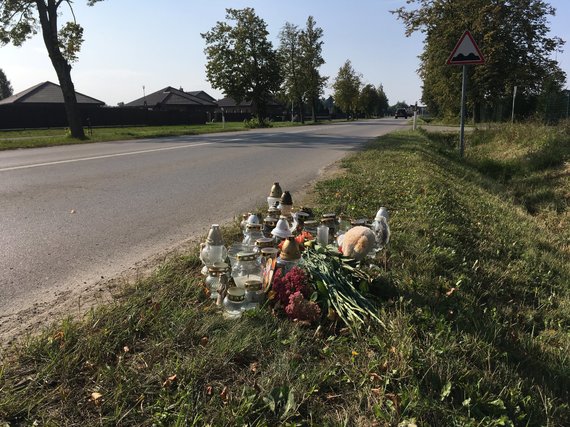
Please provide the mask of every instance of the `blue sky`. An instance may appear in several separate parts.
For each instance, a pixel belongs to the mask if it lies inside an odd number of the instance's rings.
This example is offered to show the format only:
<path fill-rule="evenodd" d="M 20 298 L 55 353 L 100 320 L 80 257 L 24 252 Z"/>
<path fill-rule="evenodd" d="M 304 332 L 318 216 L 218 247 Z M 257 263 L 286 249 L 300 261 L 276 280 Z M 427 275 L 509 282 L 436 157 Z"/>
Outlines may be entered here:
<path fill-rule="evenodd" d="M 421 34 L 405 37 L 403 25 L 389 11 L 405 4 L 405 0 L 289 0 L 285 1 L 263 0 L 240 1 L 212 0 L 205 2 L 181 0 L 107 0 L 88 8 L 83 0 L 77 0 L 74 4 L 77 19 L 85 29 L 85 43 L 71 74 L 77 90 L 112 105 L 143 97 L 143 84 L 147 94 L 168 86 L 182 87 L 186 90 L 205 90 L 216 98 L 222 98 L 222 93 L 211 88 L 205 76 L 204 42 L 200 35 L 225 18 L 225 8 L 254 7 L 258 16 L 267 22 L 271 40 L 277 48 L 279 31 L 286 21 L 303 27 L 308 16 L 312 15 L 324 32 L 323 55 L 326 63 L 321 70 L 324 75 L 330 76 L 329 85 L 345 60 L 350 59 L 355 70 L 362 74 L 364 83 L 383 84 L 391 105 L 401 100 L 411 104 L 421 99 L 421 83 L 417 73 L 423 38 Z M 9 45 L 0 48 L 0 64 L 16 92 L 47 80 L 58 83 L 40 35 L 18 48 Z M 557 10 L 557 15 L 551 19 L 551 33 L 568 41 L 567 52 L 555 55 L 563 70 L 570 76 L 570 2 L 565 0 L 550 1 Z M 331 89 L 326 87 L 325 93 L 330 95 Z M 63 8 L 64 19 L 69 13 Z"/>

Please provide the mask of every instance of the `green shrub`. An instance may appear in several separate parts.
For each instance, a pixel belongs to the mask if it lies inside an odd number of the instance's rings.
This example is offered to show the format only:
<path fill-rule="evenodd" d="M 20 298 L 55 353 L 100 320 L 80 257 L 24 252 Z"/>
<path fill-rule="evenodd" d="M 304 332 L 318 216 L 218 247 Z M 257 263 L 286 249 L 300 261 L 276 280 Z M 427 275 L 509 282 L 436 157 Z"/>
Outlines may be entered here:
<path fill-rule="evenodd" d="M 244 126 L 251 129 L 256 128 L 269 128 L 273 127 L 271 120 L 267 118 L 265 119 L 260 119 L 256 117 L 254 117 L 248 120 L 244 120 Z"/>

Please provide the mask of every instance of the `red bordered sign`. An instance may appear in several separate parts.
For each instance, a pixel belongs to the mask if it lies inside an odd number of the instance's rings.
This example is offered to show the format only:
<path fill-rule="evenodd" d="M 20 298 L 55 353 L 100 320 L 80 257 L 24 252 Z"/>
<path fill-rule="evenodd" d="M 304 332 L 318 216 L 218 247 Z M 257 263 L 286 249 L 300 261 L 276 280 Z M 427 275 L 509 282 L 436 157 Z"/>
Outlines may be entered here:
<path fill-rule="evenodd" d="M 469 31 L 465 31 L 461 37 L 447 60 L 447 65 L 465 65 L 484 64 L 485 60 L 480 50 Z"/>

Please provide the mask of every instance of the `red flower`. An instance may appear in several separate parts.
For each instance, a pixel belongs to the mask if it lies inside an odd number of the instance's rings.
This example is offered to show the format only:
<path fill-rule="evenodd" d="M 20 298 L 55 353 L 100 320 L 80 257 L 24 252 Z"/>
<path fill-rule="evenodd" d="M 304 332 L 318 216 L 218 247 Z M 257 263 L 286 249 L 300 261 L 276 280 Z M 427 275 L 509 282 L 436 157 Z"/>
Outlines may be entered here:
<path fill-rule="evenodd" d="M 295 266 L 283 276 L 282 269 L 277 270 L 274 275 L 272 288 L 281 304 L 285 306 L 289 304 L 289 297 L 296 292 L 298 292 L 306 298 L 310 296 L 310 288 L 308 282 L 308 278 L 305 272 L 300 268 Z"/>

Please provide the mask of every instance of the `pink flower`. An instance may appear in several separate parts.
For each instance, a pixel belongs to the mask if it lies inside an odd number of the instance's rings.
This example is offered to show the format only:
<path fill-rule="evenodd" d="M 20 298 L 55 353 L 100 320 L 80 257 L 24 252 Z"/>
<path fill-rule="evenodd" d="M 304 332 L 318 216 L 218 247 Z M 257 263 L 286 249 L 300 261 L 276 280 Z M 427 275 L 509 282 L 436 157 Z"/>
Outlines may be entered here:
<path fill-rule="evenodd" d="M 289 318 L 300 321 L 312 323 L 318 320 L 321 315 L 321 310 L 316 302 L 306 300 L 299 290 L 289 296 L 289 304 L 285 307 L 285 311 Z"/>

